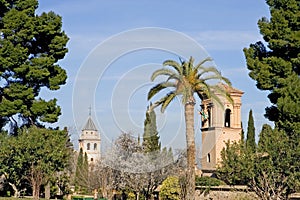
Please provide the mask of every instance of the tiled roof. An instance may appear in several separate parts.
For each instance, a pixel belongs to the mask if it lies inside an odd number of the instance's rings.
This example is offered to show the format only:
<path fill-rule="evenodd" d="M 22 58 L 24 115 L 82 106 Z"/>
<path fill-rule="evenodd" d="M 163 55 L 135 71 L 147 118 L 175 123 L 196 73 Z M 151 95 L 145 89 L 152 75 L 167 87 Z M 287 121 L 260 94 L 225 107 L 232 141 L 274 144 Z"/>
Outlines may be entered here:
<path fill-rule="evenodd" d="M 83 130 L 92 130 L 97 131 L 97 129 L 92 119 L 90 118 L 92 117 L 89 117 L 84 127 L 83 126 Z"/>

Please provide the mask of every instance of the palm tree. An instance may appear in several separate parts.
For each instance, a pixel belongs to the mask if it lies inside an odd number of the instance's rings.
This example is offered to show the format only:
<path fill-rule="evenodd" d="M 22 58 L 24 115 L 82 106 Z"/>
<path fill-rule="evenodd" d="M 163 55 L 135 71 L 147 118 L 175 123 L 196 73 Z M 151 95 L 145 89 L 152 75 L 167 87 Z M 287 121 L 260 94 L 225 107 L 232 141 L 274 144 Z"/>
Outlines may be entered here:
<path fill-rule="evenodd" d="M 171 101 L 177 96 L 181 96 L 181 101 L 184 106 L 185 114 L 186 134 L 187 156 L 187 169 L 186 200 L 194 200 L 195 194 L 195 148 L 194 125 L 194 109 L 196 101 L 193 94 L 197 94 L 201 100 L 208 98 L 214 100 L 221 105 L 221 102 L 216 93 L 223 94 L 230 99 L 229 95 L 221 84 L 209 85 L 207 81 L 213 80 L 217 80 L 222 83 L 231 84 L 229 80 L 221 75 L 221 73 L 214 67 L 208 67 L 202 66 L 207 62 L 213 60 L 210 58 L 206 58 L 198 64 L 194 66 L 194 60 L 191 56 L 188 62 L 180 60 L 181 63 L 171 60 L 166 60 L 163 64 L 164 67 L 153 72 L 151 79 L 153 81 L 159 76 L 167 76 L 167 79 L 151 88 L 148 94 L 148 100 L 164 89 L 171 90 L 166 95 L 152 105 L 152 109 L 158 106 L 161 106 L 161 113 L 165 110 Z"/>

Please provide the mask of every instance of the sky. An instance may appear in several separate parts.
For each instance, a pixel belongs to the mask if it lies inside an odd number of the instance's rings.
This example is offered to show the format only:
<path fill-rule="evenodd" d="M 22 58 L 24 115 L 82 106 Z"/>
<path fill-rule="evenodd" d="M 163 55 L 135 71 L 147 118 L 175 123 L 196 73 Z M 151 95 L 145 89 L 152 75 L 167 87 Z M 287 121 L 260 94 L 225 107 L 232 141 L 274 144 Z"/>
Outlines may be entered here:
<path fill-rule="evenodd" d="M 269 10 L 264 0 L 212 0 L 208 1 L 194 0 L 181 1 L 169 0 L 160 1 L 156 0 L 112 0 L 108 1 L 100 0 L 40 0 L 37 13 L 53 11 L 62 17 L 63 29 L 70 39 L 67 46 L 69 50 L 65 58 L 58 63 L 67 71 L 68 76 L 67 83 L 57 91 L 42 90 L 41 96 L 47 99 L 56 98 L 63 111 L 58 122 L 50 126 L 68 127 L 72 136 L 72 140 L 76 148 L 79 135 L 90 113 L 101 134 L 103 148 L 108 147 L 123 132 L 128 132 L 137 137 L 142 136 L 146 109 L 150 102 L 147 99 L 147 91 L 161 79 L 151 82 L 150 77 L 153 71 L 162 67 L 163 61 L 170 59 L 178 61 L 180 56 L 187 60 L 192 55 L 198 62 L 208 56 L 214 59 L 207 65 L 212 65 L 221 71 L 222 75 L 230 79 L 234 87 L 243 91 L 241 115 L 244 129 L 246 132 L 249 110 L 252 109 L 257 136 L 263 123 L 270 123 L 264 117 L 265 107 L 270 105 L 267 96 L 267 92 L 259 91 L 255 85 L 255 81 L 249 78 L 243 48 L 262 39 L 256 22 L 263 17 L 269 17 Z M 163 146 L 171 146 L 177 148 L 181 148 L 185 145 L 183 108 L 180 104 L 180 99 L 176 99 L 164 113 L 156 110 L 158 129 Z M 199 144 L 201 139 L 199 116 L 196 115 L 196 139 Z M 201 102 L 197 101 L 196 110 Z"/>

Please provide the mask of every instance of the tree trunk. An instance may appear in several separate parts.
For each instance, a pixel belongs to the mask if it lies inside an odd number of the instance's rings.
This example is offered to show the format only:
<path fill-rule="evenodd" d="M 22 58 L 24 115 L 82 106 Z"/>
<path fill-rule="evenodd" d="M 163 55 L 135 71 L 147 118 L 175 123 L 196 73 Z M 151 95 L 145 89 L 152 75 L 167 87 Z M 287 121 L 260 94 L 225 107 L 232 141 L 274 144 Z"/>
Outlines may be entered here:
<path fill-rule="evenodd" d="M 30 181 L 32 186 L 32 190 L 33 194 L 32 195 L 35 200 L 39 199 L 40 189 L 41 183 L 42 185 L 43 178 L 43 174 L 41 170 L 36 166 L 32 165 L 31 168 Z"/>
<path fill-rule="evenodd" d="M 45 199 L 48 200 L 50 199 L 50 182 L 48 181 L 45 187 Z"/>
<path fill-rule="evenodd" d="M 14 198 L 18 198 L 19 196 L 19 192 L 15 184 L 11 183 L 8 183 L 12 188 L 14 191 Z"/>
<path fill-rule="evenodd" d="M 191 101 L 185 104 L 185 113 L 186 133 L 187 153 L 187 170 L 186 177 L 187 175 L 186 184 L 186 200 L 194 200 L 195 198 L 195 146 L 194 125 L 194 105 L 195 105 L 194 101 Z"/>
<path fill-rule="evenodd" d="M 37 183 L 34 183 L 33 188 L 32 186 L 33 191 L 33 195 L 32 193 L 33 196 L 33 199 L 36 200 L 40 199 L 39 198 L 40 189 Z"/>

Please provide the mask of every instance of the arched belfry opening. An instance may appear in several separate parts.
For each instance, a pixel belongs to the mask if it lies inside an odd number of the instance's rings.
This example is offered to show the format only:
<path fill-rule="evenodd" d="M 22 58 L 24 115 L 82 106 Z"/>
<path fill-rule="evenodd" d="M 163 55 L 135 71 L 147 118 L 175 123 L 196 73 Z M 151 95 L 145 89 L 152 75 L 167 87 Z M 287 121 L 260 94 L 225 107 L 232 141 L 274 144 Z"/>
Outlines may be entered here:
<path fill-rule="evenodd" d="M 225 111 L 225 114 L 224 119 L 225 117 L 224 123 L 224 127 L 231 127 L 230 123 L 231 119 L 230 121 L 231 115 L 231 111 L 228 107 Z"/>

